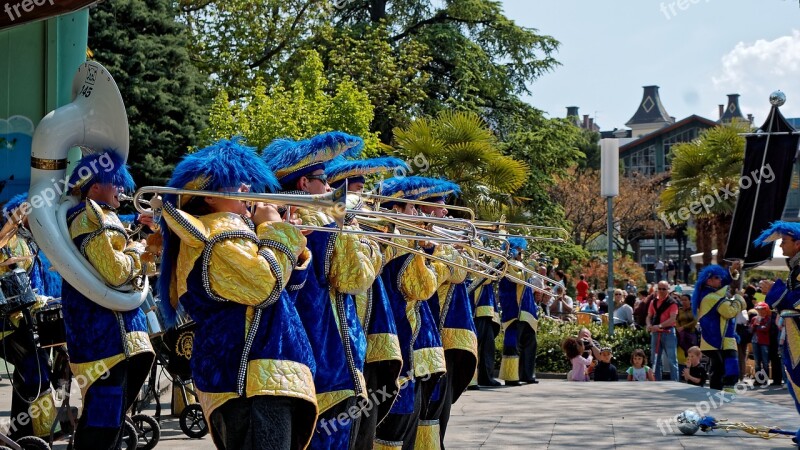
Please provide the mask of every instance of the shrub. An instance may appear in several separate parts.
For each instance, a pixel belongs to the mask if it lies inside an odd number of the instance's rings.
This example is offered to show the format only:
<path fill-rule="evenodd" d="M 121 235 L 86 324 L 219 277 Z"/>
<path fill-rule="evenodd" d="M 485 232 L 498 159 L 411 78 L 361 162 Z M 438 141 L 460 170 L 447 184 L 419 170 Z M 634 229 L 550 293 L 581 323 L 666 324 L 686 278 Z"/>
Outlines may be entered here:
<path fill-rule="evenodd" d="M 539 329 L 537 333 L 537 372 L 544 372 L 567 373 L 571 368 L 570 363 L 566 358 L 561 348 L 562 340 L 572 336 L 577 336 L 582 328 L 588 328 L 591 332 L 594 339 L 599 342 L 600 346 L 610 346 L 613 350 L 613 358 L 612 362 L 620 372 L 627 369 L 630 365 L 631 352 L 640 347 L 646 354 L 650 355 L 650 337 L 648 332 L 644 330 L 635 330 L 625 327 L 615 327 L 613 338 L 609 337 L 607 325 L 594 324 L 588 325 L 580 325 L 576 323 L 558 321 L 543 317 L 539 322 Z M 495 358 L 496 368 L 499 368 L 502 353 L 503 333 L 501 330 L 495 342 Z"/>

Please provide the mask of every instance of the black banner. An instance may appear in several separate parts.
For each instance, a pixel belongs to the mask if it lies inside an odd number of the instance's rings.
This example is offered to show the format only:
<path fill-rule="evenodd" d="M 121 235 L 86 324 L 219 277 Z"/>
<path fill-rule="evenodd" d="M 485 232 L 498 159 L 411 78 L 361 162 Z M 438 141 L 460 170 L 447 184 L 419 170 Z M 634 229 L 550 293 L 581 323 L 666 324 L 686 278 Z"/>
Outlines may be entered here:
<path fill-rule="evenodd" d="M 2 7 L 0 10 L 0 30 L 19 25 L 68 13 L 73 12 L 98 2 L 100 0 L 2 0 Z"/>
<path fill-rule="evenodd" d="M 763 247 L 755 247 L 753 241 L 773 222 L 782 218 L 791 181 L 794 162 L 800 136 L 792 134 L 795 130 L 785 119 L 777 107 L 773 107 L 765 123 L 761 129 L 765 132 L 747 136 L 744 165 L 742 171 L 739 194 L 730 230 L 725 259 L 730 260 L 738 259 L 743 260 L 745 268 L 752 268 L 772 258 L 773 244 Z"/>

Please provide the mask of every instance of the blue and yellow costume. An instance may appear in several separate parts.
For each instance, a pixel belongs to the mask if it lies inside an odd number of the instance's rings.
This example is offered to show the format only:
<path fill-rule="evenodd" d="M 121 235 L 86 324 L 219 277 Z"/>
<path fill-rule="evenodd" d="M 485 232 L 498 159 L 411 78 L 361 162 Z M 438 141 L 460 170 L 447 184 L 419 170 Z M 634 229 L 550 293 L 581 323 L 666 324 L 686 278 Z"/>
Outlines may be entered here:
<path fill-rule="evenodd" d="M 788 390 L 795 402 L 796 409 L 800 414 L 800 252 L 786 261 L 790 271 L 785 283 L 780 279 L 776 281 L 767 294 L 765 300 L 771 308 L 777 311 L 783 319 L 785 334 L 785 342 L 783 346 L 783 366 L 789 386 Z M 795 241 L 800 240 L 800 224 L 791 222 L 776 221 L 754 241 L 756 245 L 764 246 L 778 239 L 788 237 Z M 800 429 L 794 438 L 795 444 L 800 443 Z"/>
<path fill-rule="evenodd" d="M 307 236 L 307 245 L 313 258 L 304 284 L 297 294 L 296 307 L 309 338 L 316 362 L 317 368 L 314 380 L 320 415 L 311 443 L 311 449 L 344 449 L 353 446 L 361 414 L 352 415 L 345 421 L 333 420 L 341 414 L 351 410 L 356 404 L 365 405 L 369 395 L 363 373 L 367 350 L 367 339 L 358 315 L 353 296 L 365 292 L 371 287 L 382 264 L 379 248 L 374 243 L 363 241 L 356 234 L 315 231 Z M 300 179 L 324 168 L 326 162 L 339 155 L 356 156 L 363 144 L 362 139 L 340 132 L 330 132 L 299 142 L 284 139 L 276 140 L 263 151 L 262 157 L 275 173 L 285 192 L 300 195 L 306 193 L 295 190 Z M 337 224 L 332 216 L 323 211 L 299 207 L 297 214 L 304 225 L 334 228 Z"/>
<path fill-rule="evenodd" d="M 94 302 L 64 280 L 62 287 L 62 306 L 71 368 L 75 377 L 87 381 L 82 386 L 84 408 L 75 433 L 75 448 L 106 448 L 121 440 L 124 415 L 148 375 L 154 356 L 148 334 L 145 316 L 139 308 L 123 312 L 113 311 Z M 140 256 L 144 249 L 129 241 L 113 207 L 86 197 L 93 184 L 109 184 L 130 192 L 133 188 L 133 182 L 123 162 L 114 151 L 107 151 L 82 157 L 69 180 L 76 195 L 79 191 L 83 201 L 67 212 L 67 223 L 73 243 L 93 266 L 108 285 L 115 287 L 125 286 L 142 277 L 155 273 L 155 266 L 141 262 Z M 113 163 L 110 170 L 96 170 L 97 161 L 108 157 Z M 88 173 L 88 177 L 80 178 L 82 173 Z M 98 379 L 107 372 L 107 378 Z"/>
<path fill-rule="evenodd" d="M 478 364 L 471 385 L 498 386 L 501 384 L 492 377 L 495 365 L 495 338 L 499 334 L 501 323 L 495 293 L 496 283 L 484 278 L 473 280 L 469 287 L 469 293 L 473 310 L 473 318 L 475 325 L 478 349 Z"/>
<path fill-rule="evenodd" d="M 699 274 L 692 297 L 692 309 L 701 327 L 701 340 L 700 349 L 710 360 L 709 388 L 721 390 L 725 387 L 732 387 L 738 380 L 738 353 L 735 330 L 735 317 L 747 306 L 741 296 L 735 295 L 732 299 L 727 296 L 728 286 L 733 281 L 727 269 L 717 265 L 712 265 L 703 269 Z M 708 280 L 713 277 L 719 277 L 722 281 L 721 287 L 717 289 L 708 285 Z"/>
<path fill-rule="evenodd" d="M 520 352 L 523 342 L 520 331 L 527 333 L 533 330 L 533 338 L 535 343 L 535 332 L 538 328 L 538 311 L 531 288 L 504 278 L 499 283 L 499 292 L 501 311 L 501 320 L 504 333 L 504 341 L 499 378 L 505 380 L 506 385 L 517 385 L 521 381 L 530 382 L 535 374 L 531 373 L 525 373 L 526 366 L 530 368 L 531 358 L 535 358 L 535 354 L 531 356 L 530 351 Z M 508 238 L 506 244 L 509 254 L 513 259 L 527 248 L 527 242 L 521 238 Z M 507 273 L 520 280 L 525 280 L 525 276 L 522 263 L 518 261 L 510 261 Z M 525 340 L 529 341 L 530 337 L 526 333 Z"/>
<path fill-rule="evenodd" d="M 309 263 L 302 260 L 305 238 L 291 224 L 265 222 L 257 226 L 246 216 L 209 208 L 203 196 L 164 197 L 163 218 L 164 250 L 160 283 L 161 303 L 167 325 L 174 325 L 178 302 L 196 323 L 191 360 L 192 379 L 217 448 L 305 448 L 310 441 L 317 413 L 313 376 L 315 365 L 309 342 L 293 304 L 285 289 L 294 267 Z M 187 155 L 177 166 L 168 186 L 182 189 L 215 191 L 249 185 L 255 193 L 278 187 L 274 177 L 253 149 L 242 145 L 235 139 L 219 141 L 195 153 Z"/>
<path fill-rule="evenodd" d="M 394 318 L 386 289 L 381 276 L 381 267 L 371 287 L 364 293 L 355 296 L 357 314 L 367 337 L 367 352 L 364 369 L 364 376 L 367 389 L 370 394 L 367 406 L 362 408 L 362 416 L 353 450 L 368 450 L 373 448 L 377 426 L 388 414 L 397 395 L 397 383 L 402 369 L 402 356 Z M 365 182 L 364 176 L 400 170 L 408 170 L 407 165 L 399 158 L 387 157 L 359 160 L 349 160 L 338 156 L 326 167 L 325 172 L 332 187 L 337 188 L 346 181 L 350 192 L 354 190 L 350 187 Z M 359 209 L 361 205 L 357 204 L 351 209 Z"/>
<path fill-rule="evenodd" d="M 13 420 L 9 432 L 12 439 L 28 436 L 48 437 L 56 417 L 56 408 L 51 394 L 50 381 L 50 361 L 47 352 L 37 348 L 32 336 L 31 325 L 23 318 L 23 313 L 18 311 L 2 319 L 2 328 L 0 335 L 2 341 L 3 357 L 14 366 L 14 373 L 12 377 L 13 394 L 10 417 L 15 418 L 23 417 L 35 409 L 38 414 L 30 414 L 31 421 Z M 0 263 L 12 257 L 20 257 L 25 258 L 16 265 L 26 271 L 32 288 L 41 294 L 44 284 L 41 269 L 41 264 L 36 257 L 38 249 L 26 229 L 20 226 L 0 253 Z M 12 197 L 3 208 L 3 219 L 8 220 L 13 212 L 27 200 L 27 193 Z M 0 277 L 12 271 L 13 265 L 2 265 L 0 269 Z M 39 296 L 39 302 L 31 310 L 44 304 L 44 299 Z"/>
<path fill-rule="evenodd" d="M 438 262 L 433 262 L 434 267 L 441 267 L 445 270 L 440 275 L 442 284 L 428 302 L 440 336 L 445 354 L 446 366 L 446 373 L 440 380 L 431 396 L 430 405 L 423 407 L 420 426 L 418 430 L 417 445 L 421 448 L 438 448 L 443 445 L 452 403 L 455 403 L 469 384 L 477 364 L 477 339 L 466 284 L 467 271 L 455 265 L 445 266 Z M 416 196 L 416 200 L 444 204 L 448 197 L 460 193 L 459 187 L 454 183 L 444 180 L 432 178 L 423 178 L 427 182 L 428 190 Z M 467 265 L 466 259 L 450 244 L 439 244 L 433 255 L 463 267 Z"/>
<path fill-rule="evenodd" d="M 446 277 L 450 275 L 449 270 L 439 263 L 429 263 L 424 256 L 388 246 L 384 251 L 385 266 L 381 275 L 394 314 L 403 360 L 400 382 L 400 390 L 388 416 L 378 425 L 374 449 L 417 449 L 416 441 L 423 401 L 428 402 L 438 380 L 446 371 L 445 357 L 437 324 L 427 300 L 433 296 Z M 398 198 L 399 203 L 404 198 L 412 199 L 429 187 L 421 185 L 419 177 L 390 178 L 384 185 L 382 195 Z M 430 427 L 428 444 L 438 443 L 438 431 Z M 395 239 L 396 243 L 406 246 L 414 245 L 402 239 Z M 435 249 L 431 248 L 424 251 L 430 255 Z M 390 208 L 394 201 L 383 205 Z"/>

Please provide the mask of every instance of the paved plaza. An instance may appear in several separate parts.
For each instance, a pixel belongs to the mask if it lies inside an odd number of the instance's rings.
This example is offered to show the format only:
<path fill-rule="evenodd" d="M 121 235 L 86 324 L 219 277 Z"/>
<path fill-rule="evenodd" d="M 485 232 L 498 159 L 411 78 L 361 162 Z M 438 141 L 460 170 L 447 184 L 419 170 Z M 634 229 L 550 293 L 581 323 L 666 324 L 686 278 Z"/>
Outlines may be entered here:
<path fill-rule="evenodd" d="M 595 449 L 682 449 L 792 448 L 791 440 L 783 437 L 767 440 L 740 431 L 703 433 L 684 437 L 670 421 L 670 417 L 686 409 L 712 409 L 707 414 L 734 422 L 744 422 L 750 425 L 767 425 L 795 431 L 800 425 L 800 419 L 786 388 L 754 388 L 745 384 L 738 390 L 745 393 L 734 398 L 726 395 L 724 404 L 715 391 L 672 382 L 569 383 L 559 379 L 542 379 L 538 385 L 491 388 L 466 392 L 453 408 L 445 445 L 449 449 L 571 449 L 580 447 Z M 162 396 L 165 416 L 162 421 L 162 437 L 157 449 L 202 450 L 214 448 L 210 438 L 190 439 L 181 432 L 177 419 L 166 416 L 169 411 L 169 391 Z M 0 407 L 3 417 L 8 417 L 11 387 L 4 376 L 0 386 Z M 55 449 L 66 449 L 66 442 L 58 442 Z"/>

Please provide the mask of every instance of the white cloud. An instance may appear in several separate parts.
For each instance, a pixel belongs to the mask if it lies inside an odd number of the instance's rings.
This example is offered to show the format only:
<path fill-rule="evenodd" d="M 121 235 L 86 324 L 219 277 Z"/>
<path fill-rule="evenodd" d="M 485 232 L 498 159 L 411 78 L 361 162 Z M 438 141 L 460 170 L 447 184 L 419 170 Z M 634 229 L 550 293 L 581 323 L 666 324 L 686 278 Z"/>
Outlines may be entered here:
<path fill-rule="evenodd" d="M 767 116 L 770 106 L 768 99 L 770 93 L 780 88 L 787 96 L 787 104 L 781 108 L 784 116 L 800 117 L 800 87 L 797 82 L 800 77 L 800 31 L 794 29 L 792 34 L 771 40 L 760 40 L 750 43 L 741 42 L 721 58 L 721 66 L 717 75 L 712 77 L 713 88 L 719 94 L 720 102 L 725 100 L 724 94 L 737 93 L 741 94 L 740 105 L 745 115 L 752 112 L 756 117 L 756 124 L 760 125 Z"/>

